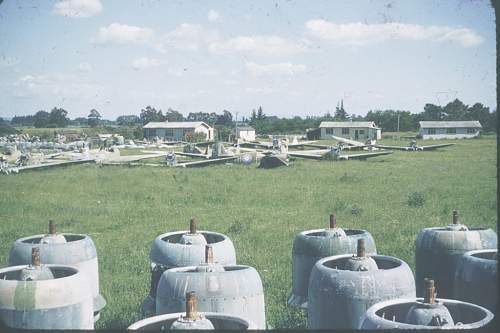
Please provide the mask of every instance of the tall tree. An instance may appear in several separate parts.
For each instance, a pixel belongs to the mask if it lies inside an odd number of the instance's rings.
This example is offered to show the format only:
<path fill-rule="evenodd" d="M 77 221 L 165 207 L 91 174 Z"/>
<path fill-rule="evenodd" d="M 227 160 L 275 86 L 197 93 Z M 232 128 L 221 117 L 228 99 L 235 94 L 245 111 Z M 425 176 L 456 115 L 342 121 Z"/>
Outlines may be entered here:
<path fill-rule="evenodd" d="M 150 122 L 161 122 L 166 121 L 166 119 L 161 110 L 157 111 L 155 108 L 148 105 L 145 109 L 141 109 L 140 118 L 143 125 L 144 125 Z"/>
<path fill-rule="evenodd" d="M 99 112 L 95 109 L 91 109 L 89 114 L 87 118 L 88 120 L 88 125 L 91 127 L 96 127 L 100 124 L 99 123 L 101 116 Z"/>
<path fill-rule="evenodd" d="M 165 114 L 166 120 L 170 122 L 181 122 L 184 120 L 184 116 L 178 111 L 175 110 L 171 108 L 169 108 Z"/>
<path fill-rule="evenodd" d="M 141 122 L 141 120 L 138 116 L 134 115 L 124 115 L 117 117 L 116 122 L 118 125 L 123 126 L 131 126 L 142 123 Z"/>
<path fill-rule="evenodd" d="M 34 126 L 37 128 L 46 128 L 49 124 L 50 120 L 50 116 L 49 112 L 42 110 L 41 110 L 36 113 L 35 114 L 33 118 L 34 122 Z"/>
<path fill-rule="evenodd" d="M 338 120 L 347 120 L 348 118 L 348 114 L 345 110 L 343 104 L 343 100 L 341 100 L 340 104 L 340 108 L 338 104 L 337 105 L 336 110 L 334 116 L 335 119 Z"/>
<path fill-rule="evenodd" d="M 460 120 L 464 120 L 467 112 L 468 106 L 458 99 L 455 99 L 455 100 L 447 104 L 443 109 L 445 116 L 444 114 L 444 119 L 453 121 Z"/>
<path fill-rule="evenodd" d="M 61 108 L 54 107 L 51 111 L 50 113 L 50 117 L 48 127 L 66 127 L 69 121 L 67 117 L 68 112 L 65 109 Z"/>
<path fill-rule="evenodd" d="M 263 112 L 262 106 L 259 106 L 257 113 L 257 120 L 262 120 L 266 118 L 266 116 Z"/>

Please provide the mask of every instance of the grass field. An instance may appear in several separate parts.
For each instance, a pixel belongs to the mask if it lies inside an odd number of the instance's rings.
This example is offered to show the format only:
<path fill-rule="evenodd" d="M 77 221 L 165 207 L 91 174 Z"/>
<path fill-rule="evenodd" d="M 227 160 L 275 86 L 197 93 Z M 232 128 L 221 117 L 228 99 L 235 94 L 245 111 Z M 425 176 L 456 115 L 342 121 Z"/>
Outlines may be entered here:
<path fill-rule="evenodd" d="M 101 291 L 108 303 L 96 328 L 124 328 L 140 318 L 139 306 L 149 290 L 150 279 L 148 254 L 153 240 L 160 233 L 188 228 L 189 218 L 197 217 L 201 229 L 226 233 L 234 241 L 238 263 L 254 266 L 261 275 L 265 293 L 267 321 L 273 328 L 306 327 L 306 318 L 304 314 L 285 305 L 291 289 L 291 252 L 294 235 L 304 230 L 327 227 L 329 213 L 334 212 L 340 225 L 346 228 L 364 228 L 374 236 L 379 254 L 396 256 L 406 261 L 414 269 L 414 243 L 418 232 L 422 227 L 442 226 L 451 222 L 451 211 L 455 208 L 460 210 L 462 222 L 469 226 L 497 228 L 496 136 L 479 139 L 458 141 L 456 145 L 436 152 L 399 152 L 365 161 L 327 162 L 300 160 L 293 161 L 289 168 L 262 170 L 253 166 L 225 165 L 196 169 L 83 165 L 22 173 L 18 175 L 0 176 L 0 264 L 6 266 L 11 243 L 17 238 L 46 232 L 49 218 L 57 221 L 59 232 L 89 233 L 96 245 L 99 257 Z M 400 142 L 384 141 L 385 144 L 409 144 L 404 141 Z M 435 144 L 421 140 L 420 144 Z"/>

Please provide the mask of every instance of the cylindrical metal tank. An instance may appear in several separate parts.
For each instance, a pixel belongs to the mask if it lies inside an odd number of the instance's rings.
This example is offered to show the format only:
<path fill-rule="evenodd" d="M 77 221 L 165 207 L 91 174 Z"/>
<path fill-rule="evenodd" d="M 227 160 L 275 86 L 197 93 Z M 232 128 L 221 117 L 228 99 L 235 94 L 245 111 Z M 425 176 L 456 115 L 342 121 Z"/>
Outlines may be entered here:
<path fill-rule="evenodd" d="M 209 329 L 213 330 L 228 329 L 241 330 L 256 329 L 255 325 L 242 318 L 225 314 L 209 312 L 197 312 L 197 299 L 194 291 L 186 294 L 186 313 L 181 313 L 167 314 L 156 316 L 142 320 L 131 325 L 127 329 L 134 330 L 190 330 Z"/>
<path fill-rule="evenodd" d="M 432 278 L 435 282 L 440 298 L 448 298 L 453 299 L 453 286 L 455 273 L 458 262 L 463 254 L 468 251 L 486 249 L 497 248 L 497 235 L 494 230 L 483 228 L 471 228 L 459 223 L 458 211 L 453 211 L 453 223 L 445 227 L 424 228 L 419 233 L 416 240 L 416 272 L 415 277 L 417 284 L 417 296 L 423 296 L 423 284 L 424 278 Z"/>
<path fill-rule="evenodd" d="M 358 329 L 467 329 L 473 329 L 482 327 L 489 323 L 494 317 L 492 313 L 487 309 L 477 305 L 456 300 L 440 299 L 435 299 L 435 292 L 434 281 L 429 279 L 425 279 L 424 298 L 412 299 L 400 299 L 384 301 L 376 304 L 369 308 L 366 312 Z"/>
<path fill-rule="evenodd" d="M 51 264 L 68 265 L 76 267 L 81 273 L 85 275 L 92 291 L 94 307 L 95 320 L 97 321 L 100 316 L 100 312 L 106 304 L 105 299 L 100 295 L 99 290 L 98 258 L 96 248 L 92 240 L 88 235 L 67 233 L 56 233 L 56 226 L 54 222 L 50 220 L 49 225 L 49 234 L 45 235 L 37 235 L 21 238 L 15 241 L 10 251 L 9 262 L 10 266 L 29 264 L 31 261 L 31 252 L 33 247 L 39 247 L 41 254 L 41 262 L 44 264 Z"/>
<path fill-rule="evenodd" d="M 205 245 L 209 244 L 212 246 L 215 262 L 224 265 L 236 265 L 236 256 L 234 246 L 231 240 L 225 235 L 220 233 L 207 231 L 198 231 L 196 221 L 191 218 L 190 225 L 190 230 L 171 232 L 159 235 L 155 239 L 150 252 L 151 268 L 151 281 L 150 292 L 142 304 L 141 309 L 144 314 L 155 313 L 155 299 L 158 282 L 163 272 L 167 269 L 177 267 L 193 266 L 204 262 L 205 250 Z"/>
<path fill-rule="evenodd" d="M 292 292 L 288 300 L 287 305 L 296 306 L 307 310 L 308 288 L 309 278 L 314 265 L 319 259 L 330 256 L 345 254 L 352 254 L 356 253 L 357 240 L 361 238 L 365 240 L 366 252 L 370 255 L 376 254 L 376 248 L 374 239 L 369 232 L 359 229 L 343 229 L 337 226 L 335 215 L 330 215 L 330 228 L 304 231 L 298 234 L 294 240 L 292 254 L 293 259 L 292 270 Z"/>
<path fill-rule="evenodd" d="M 206 245 L 206 263 L 195 266 L 172 268 L 165 271 L 162 275 L 158 284 L 156 302 L 156 314 L 174 313 L 182 311 L 186 301 L 184 292 L 188 290 L 196 292 L 200 311 L 222 313 L 237 316 L 254 323 L 258 329 L 265 329 L 265 309 L 263 288 L 260 276 L 253 267 L 241 265 L 221 265 L 213 262 L 213 257 L 211 253 L 211 245 Z"/>
<path fill-rule="evenodd" d="M 498 282 L 497 277 L 497 249 L 488 249 L 486 250 L 479 250 L 466 252 L 460 259 L 458 263 L 455 275 L 454 288 L 454 298 L 463 301 L 468 302 L 482 306 L 490 310 L 491 312 L 496 313 L 498 298 L 497 286 Z"/>
<path fill-rule="evenodd" d="M 24 329 L 94 329 L 93 299 L 90 287 L 85 275 L 75 267 L 60 265 L 40 265 L 39 248 L 33 248 L 32 253 L 33 262 L 29 265 L 12 266 L 0 269 L 0 323 L 6 327 Z"/>
<path fill-rule="evenodd" d="M 384 300 L 400 298 L 415 298 L 415 283 L 411 269 L 404 261 L 393 257 L 377 255 L 367 257 L 364 252 L 362 239 L 360 238 L 356 255 L 343 255 L 333 256 L 321 259 L 316 263 L 312 271 L 309 282 L 308 321 L 308 329 L 357 329 L 365 312 L 371 305 Z"/>

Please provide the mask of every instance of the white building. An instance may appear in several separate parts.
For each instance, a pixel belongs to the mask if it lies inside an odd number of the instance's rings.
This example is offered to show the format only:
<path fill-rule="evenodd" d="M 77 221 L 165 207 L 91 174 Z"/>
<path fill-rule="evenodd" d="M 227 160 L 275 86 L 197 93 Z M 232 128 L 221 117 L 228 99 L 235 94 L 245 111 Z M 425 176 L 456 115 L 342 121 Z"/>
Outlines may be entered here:
<path fill-rule="evenodd" d="M 350 139 L 363 141 L 369 139 L 381 139 L 381 129 L 376 126 L 374 122 L 338 122 L 322 121 L 319 127 L 321 132 L 320 139 L 331 139 L 331 135 L 345 138 Z"/>
<path fill-rule="evenodd" d="M 158 137 L 164 140 L 171 141 L 185 140 L 189 132 L 192 135 L 196 133 L 201 133 L 205 134 L 206 140 L 212 140 L 214 136 L 214 129 L 208 125 L 204 122 L 150 122 L 143 126 L 145 138 L 151 139 L 157 137 Z"/>
<path fill-rule="evenodd" d="M 247 127 L 237 127 L 236 130 L 236 138 L 238 139 L 242 139 L 246 141 L 255 141 L 256 136 L 255 129 L 251 127 L 245 126 Z"/>
<path fill-rule="evenodd" d="M 482 125 L 477 121 L 420 121 L 419 123 L 420 127 L 419 134 L 424 139 L 449 139 L 470 138 L 477 137 L 482 129 Z"/>

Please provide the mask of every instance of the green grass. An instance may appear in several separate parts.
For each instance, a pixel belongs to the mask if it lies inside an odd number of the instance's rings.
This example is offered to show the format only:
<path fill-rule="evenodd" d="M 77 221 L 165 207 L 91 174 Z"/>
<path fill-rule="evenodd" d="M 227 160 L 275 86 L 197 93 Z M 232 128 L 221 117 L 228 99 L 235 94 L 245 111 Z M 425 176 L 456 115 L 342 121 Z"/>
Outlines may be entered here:
<path fill-rule="evenodd" d="M 201 228 L 227 234 L 235 244 L 238 263 L 254 266 L 261 275 L 264 287 L 268 322 L 273 328 L 304 327 L 307 319 L 301 312 L 287 307 L 286 301 L 291 289 L 291 254 L 293 239 L 300 231 L 328 226 L 328 214 L 335 212 L 340 225 L 347 228 L 364 228 L 374 236 L 380 254 L 396 256 L 406 261 L 414 269 L 414 246 L 416 235 L 421 228 L 445 225 L 451 222 L 451 210 L 460 209 L 462 222 L 473 227 L 482 226 L 497 229 L 496 137 L 489 137 L 478 140 L 459 140 L 455 146 L 434 152 L 399 152 L 365 161 L 330 162 L 324 161 L 294 160 L 289 168 L 262 170 L 253 166 L 225 165 L 195 169 L 82 165 L 29 172 L 8 176 L 0 176 L 0 263 L 6 266 L 10 246 L 16 238 L 46 232 L 49 218 L 57 221 L 61 232 L 88 233 L 93 239 L 98 249 L 101 290 L 108 303 L 96 328 L 124 328 L 140 318 L 139 307 L 148 292 L 150 282 L 148 254 L 153 240 L 160 233 L 188 228 L 190 217 L 197 217 Z M 436 142 L 422 140 L 419 144 L 431 144 Z M 386 144 L 402 144 L 386 140 Z"/>

